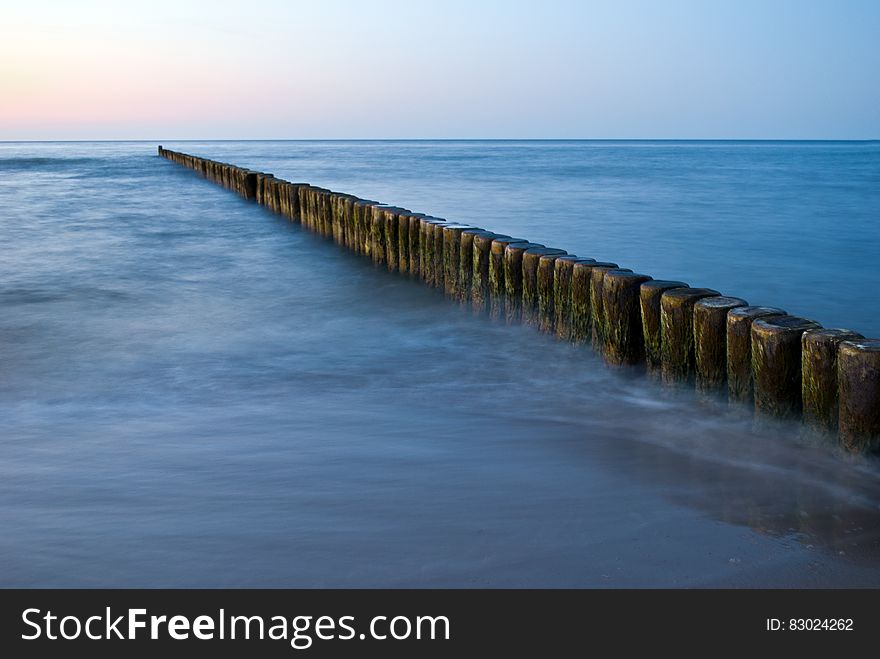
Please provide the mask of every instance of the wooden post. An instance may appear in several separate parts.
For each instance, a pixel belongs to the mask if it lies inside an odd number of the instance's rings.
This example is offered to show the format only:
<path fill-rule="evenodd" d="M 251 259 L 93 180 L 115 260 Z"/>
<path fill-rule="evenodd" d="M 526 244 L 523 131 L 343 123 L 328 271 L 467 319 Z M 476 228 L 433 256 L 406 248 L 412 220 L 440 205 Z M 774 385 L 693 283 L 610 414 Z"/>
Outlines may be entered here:
<path fill-rule="evenodd" d="M 817 434 L 836 434 L 838 427 L 838 397 L 837 356 L 839 343 L 846 340 L 855 341 L 863 339 L 863 335 L 844 329 L 813 329 L 805 332 L 802 336 L 802 388 L 803 420 L 806 427 Z"/>
<path fill-rule="evenodd" d="M 576 261 L 573 266 L 571 281 L 571 340 L 576 343 L 585 343 L 591 341 L 592 333 L 591 277 L 593 268 L 618 269 L 618 264 L 609 262 L 593 262 L 586 259 Z"/>
<path fill-rule="evenodd" d="M 461 233 L 466 230 L 475 230 L 482 231 L 482 229 L 465 224 L 453 223 L 442 224 L 443 240 L 443 260 L 444 290 L 447 295 L 455 299 L 461 299 L 463 294 L 459 278 L 459 272 L 461 260 Z"/>
<path fill-rule="evenodd" d="M 645 343 L 645 351 L 646 367 L 649 374 L 659 374 L 661 369 L 662 353 L 661 310 L 661 296 L 666 291 L 681 288 L 688 288 L 687 283 L 671 280 L 650 280 L 640 285 L 640 305 L 642 324 L 642 330 Z"/>
<path fill-rule="evenodd" d="M 418 278 L 421 276 L 420 269 L 420 259 L 421 219 L 427 216 L 420 213 L 410 213 L 407 215 L 408 225 L 409 274 L 414 278 Z"/>
<path fill-rule="evenodd" d="M 557 337 L 564 340 L 572 340 L 573 327 L 572 322 L 572 280 L 575 264 L 580 263 L 597 264 L 594 259 L 582 258 L 572 255 L 557 257 L 554 265 L 553 292 L 554 324 Z"/>
<path fill-rule="evenodd" d="M 519 322 L 522 318 L 523 276 L 523 255 L 527 250 L 535 248 L 543 248 L 543 245 L 535 243 L 512 243 L 505 246 L 504 261 L 505 303 L 505 312 L 508 323 Z"/>
<path fill-rule="evenodd" d="M 502 317 L 505 312 L 505 301 L 507 288 L 505 278 L 504 258 L 506 247 L 511 244 L 528 244 L 526 240 L 518 238 L 506 237 L 496 237 L 492 242 L 490 249 L 489 272 L 490 314 L 494 317 Z"/>
<path fill-rule="evenodd" d="M 472 277 L 471 298 L 473 309 L 480 312 L 488 310 L 490 293 L 490 275 L 491 247 L 495 239 L 510 239 L 510 236 L 505 236 L 491 232 L 486 231 L 474 234 L 472 244 Z"/>
<path fill-rule="evenodd" d="M 603 278 L 602 304 L 603 308 L 603 325 L 605 342 L 603 353 L 607 361 L 614 365 L 635 365 L 644 361 L 644 340 L 642 329 L 640 303 L 640 286 L 652 278 L 626 270 L 611 269 L 605 272 Z"/>
<path fill-rule="evenodd" d="M 397 207 L 388 206 L 384 208 L 384 222 L 385 256 L 386 264 L 389 270 L 393 272 L 399 271 L 399 251 L 400 253 L 398 226 L 399 222 L 399 215 L 408 213 L 408 210 Z"/>
<path fill-rule="evenodd" d="M 591 268 L 590 291 L 591 329 L 593 349 L 600 353 L 603 352 L 605 343 L 604 310 L 603 298 L 604 286 L 604 277 L 607 272 L 611 270 L 618 270 L 628 272 L 632 271 L 629 269 L 595 265 Z"/>
<path fill-rule="evenodd" d="M 541 257 L 546 256 L 559 256 L 567 254 L 564 250 L 549 248 L 531 248 L 524 251 L 522 255 L 522 273 L 523 277 L 522 292 L 522 306 L 521 315 L 523 322 L 530 324 L 538 324 L 539 289 L 538 284 L 538 270 Z"/>
<path fill-rule="evenodd" d="M 446 224 L 445 220 L 431 216 L 426 216 L 420 219 L 419 246 L 420 276 L 425 283 L 430 286 L 434 286 L 440 278 L 434 270 L 434 255 L 435 247 L 433 229 L 435 224 Z"/>
<path fill-rule="evenodd" d="M 379 265 L 383 265 L 387 264 L 386 257 L 385 224 L 385 211 L 386 205 L 377 205 L 372 207 L 372 211 L 370 217 L 370 250 L 373 261 Z"/>
<path fill-rule="evenodd" d="M 755 411 L 761 414 L 786 418 L 792 418 L 800 414 L 802 407 L 801 388 L 802 336 L 805 331 L 821 327 L 813 321 L 791 316 L 782 316 L 775 318 L 764 318 L 753 321 L 751 328 L 752 348 L 752 369 L 754 381 Z"/>
<path fill-rule="evenodd" d="M 555 270 L 556 262 L 560 255 L 556 254 L 547 254 L 540 257 L 538 261 L 537 276 L 537 284 L 538 302 L 537 315 L 538 327 L 544 333 L 555 333 Z"/>
<path fill-rule="evenodd" d="M 753 395 L 754 381 L 752 371 L 751 324 L 758 319 L 770 319 L 788 315 L 784 310 L 772 307 L 760 306 L 747 306 L 733 309 L 728 312 L 726 332 L 727 344 L 727 368 L 728 398 L 730 402 L 749 403 L 753 402 Z"/>
<path fill-rule="evenodd" d="M 875 452 L 880 450 L 880 339 L 864 339 L 856 341 L 845 341 L 840 344 L 838 353 L 839 409 L 839 436 L 841 445 L 850 452 L 857 453 Z"/>
<path fill-rule="evenodd" d="M 695 304 L 693 321 L 694 325 L 696 385 L 699 392 L 707 393 L 724 390 L 727 382 L 727 314 L 732 309 L 747 306 L 747 302 L 740 298 L 724 296 L 702 298 Z"/>
<path fill-rule="evenodd" d="M 661 297 L 661 368 L 662 378 L 665 383 L 670 384 L 681 381 L 688 381 L 693 377 L 695 366 L 695 352 L 693 326 L 693 308 L 697 301 L 703 298 L 721 295 L 716 290 L 704 288 L 676 288 L 664 292 Z"/>

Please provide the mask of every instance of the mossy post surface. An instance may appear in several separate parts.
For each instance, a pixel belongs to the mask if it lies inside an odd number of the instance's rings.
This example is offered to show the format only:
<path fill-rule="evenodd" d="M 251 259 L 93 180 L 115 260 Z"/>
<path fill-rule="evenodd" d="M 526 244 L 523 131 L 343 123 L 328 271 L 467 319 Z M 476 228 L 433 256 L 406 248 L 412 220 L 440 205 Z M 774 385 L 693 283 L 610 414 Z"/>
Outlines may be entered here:
<path fill-rule="evenodd" d="M 398 219 L 400 214 L 408 212 L 406 209 L 395 207 L 385 207 L 384 212 L 384 228 L 385 248 L 386 264 L 389 270 L 393 272 L 399 271 L 399 242 Z"/>
<path fill-rule="evenodd" d="M 755 409 L 757 413 L 782 418 L 794 418 L 800 415 L 802 407 L 801 387 L 802 335 L 806 330 L 820 328 L 819 324 L 813 321 L 793 316 L 783 316 L 775 318 L 754 320 L 751 327 L 752 349 L 752 369 L 754 380 L 754 391 Z"/>
<path fill-rule="evenodd" d="M 839 422 L 839 438 L 841 446 L 853 453 L 874 453 L 880 450 L 880 372 L 880 339 L 863 339 L 855 341 L 843 341 L 838 348 Z"/>
<path fill-rule="evenodd" d="M 652 280 L 643 283 L 640 287 L 640 307 L 643 337 L 645 344 L 645 362 L 648 373 L 659 374 L 661 369 L 662 355 L 661 308 L 661 296 L 666 291 L 681 288 L 689 288 L 686 283 L 674 280 Z"/>
<path fill-rule="evenodd" d="M 443 258 L 444 240 L 443 227 L 449 222 L 437 219 L 431 226 L 429 230 L 430 237 L 433 242 L 433 246 L 431 254 L 432 258 L 433 283 L 434 287 L 443 290 L 445 286 L 445 277 L 443 267 Z"/>
<path fill-rule="evenodd" d="M 473 228 L 462 231 L 460 235 L 459 247 L 458 280 L 458 300 L 464 303 L 470 300 L 473 282 L 473 245 L 475 235 L 486 232 L 482 229 Z"/>
<path fill-rule="evenodd" d="M 538 327 L 544 333 L 555 333 L 555 264 L 560 255 L 550 254 L 541 256 L 538 261 L 537 276 L 538 305 L 537 314 Z"/>
<path fill-rule="evenodd" d="M 343 214 L 344 194 L 334 192 L 330 195 L 329 204 L 330 215 L 332 219 L 331 234 L 333 240 L 337 245 L 345 245 L 345 228 Z"/>
<path fill-rule="evenodd" d="M 632 271 L 625 268 L 602 266 L 597 264 L 591 268 L 590 279 L 590 313 L 591 339 L 594 351 L 602 353 L 605 343 L 604 310 L 603 298 L 604 290 L 604 279 L 605 273 L 611 270 Z"/>
<path fill-rule="evenodd" d="M 717 290 L 703 288 L 678 288 L 665 291 L 661 297 L 661 372 L 664 383 L 670 384 L 690 381 L 695 372 L 695 350 L 693 326 L 693 308 L 697 301 L 704 298 L 721 295 Z"/>
<path fill-rule="evenodd" d="M 717 296 L 700 299 L 694 306 L 694 329 L 696 386 L 699 391 L 706 393 L 725 391 L 727 379 L 727 315 L 731 309 L 748 306 L 747 302 L 740 298 L 725 296 Z"/>
<path fill-rule="evenodd" d="M 801 354 L 803 422 L 807 428 L 819 434 L 834 434 L 838 427 L 838 377 L 837 356 L 839 344 L 845 340 L 856 341 L 863 339 L 862 335 L 846 329 L 816 329 L 806 331 L 802 336 Z"/>
<path fill-rule="evenodd" d="M 593 268 L 618 269 L 618 264 L 610 262 L 599 262 L 585 259 L 576 261 L 573 266 L 570 285 L 571 291 L 571 321 L 570 340 L 576 343 L 585 343 L 591 341 L 592 333 L 591 281 Z"/>
<path fill-rule="evenodd" d="M 420 264 L 420 276 L 425 283 L 430 286 L 436 286 L 437 282 L 440 278 L 435 270 L 435 252 L 436 246 L 434 238 L 434 227 L 438 224 L 446 224 L 442 219 L 430 216 L 426 216 L 420 219 L 420 242 L 419 246 Z"/>
<path fill-rule="evenodd" d="M 472 306 L 475 311 L 488 311 L 491 292 L 490 287 L 490 272 L 491 248 L 494 240 L 500 238 L 511 238 L 507 236 L 503 236 L 492 232 L 485 231 L 474 235 L 472 246 L 472 277 L 471 298 Z"/>
<path fill-rule="evenodd" d="M 596 263 L 595 259 L 583 258 L 572 255 L 557 257 L 554 266 L 553 293 L 554 325 L 556 336 L 567 341 L 572 339 L 572 281 L 575 263 Z"/>
<path fill-rule="evenodd" d="M 397 218 L 398 254 L 398 271 L 402 273 L 409 273 L 409 221 L 410 211 L 398 213 Z"/>
<path fill-rule="evenodd" d="M 750 404 L 753 400 L 754 379 L 752 371 L 751 326 L 756 319 L 770 319 L 788 315 L 780 308 L 761 306 L 747 306 L 730 310 L 727 315 L 726 337 L 727 341 L 727 374 L 728 396 L 729 401 Z"/>
<path fill-rule="evenodd" d="M 420 277 L 420 243 L 421 219 L 427 216 L 420 213 L 410 213 L 406 216 L 408 224 L 408 235 L 409 273 L 414 279 Z"/>
<path fill-rule="evenodd" d="M 319 234 L 328 238 L 332 237 L 333 226 L 332 221 L 332 214 L 330 206 L 330 199 L 333 191 L 325 189 L 321 189 L 318 194 Z"/>
<path fill-rule="evenodd" d="M 535 243 L 512 243 L 505 246 L 504 261 L 505 303 L 505 314 L 508 322 L 512 323 L 521 321 L 522 316 L 523 272 L 522 266 L 523 254 L 530 249 L 543 248 L 543 245 Z"/>
<path fill-rule="evenodd" d="M 538 311 L 539 297 L 538 273 L 541 256 L 558 256 L 565 255 L 565 251 L 553 248 L 540 247 L 542 248 L 529 248 L 522 253 L 522 287 L 521 310 L 521 319 L 524 323 L 537 325 L 539 320 Z"/>
<path fill-rule="evenodd" d="M 371 255 L 374 262 L 379 265 L 386 265 L 385 222 L 385 205 L 374 205 L 370 217 L 370 234 L 371 238 L 370 245 Z"/>
<path fill-rule="evenodd" d="M 492 242 L 490 249 L 489 272 L 489 310 L 492 317 L 500 318 L 504 316 L 506 292 L 504 257 L 506 247 L 511 244 L 528 244 L 525 239 L 510 237 L 496 237 Z"/>
<path fill-rule="evenodd" d="M 602 351 L 606 360 L 613 365 L 635 365 L 644 362 L 644 340 L 642 330 L 640 302 L 640 288 L 643 283 L 649 281 L 652 277 L 625 270 L 612 269 L 604 272 L 602 298 L 604 335 L 605 343 Z"/>
<path fill-rule="evenodd" d="M 447 295 L 455 299 L 460 299 L 461 295 L 459 276 L 461 233 L 466 230 L 482 230 L 477 227 L 464 224 L 452 223 L 447 223 L 442 226 L 443 236 L 443 257 L 444 291 Z"/>
<path fill-rule="evenodd" d="M 354 212 L 355 204 L 359 199 L 353 196 L 347 196 L 344 201 L 343 208 L 343 214 L 346 227 L 346 239 L 345 246 L 352 251 L 357 251 L 355 235 L 355 216 Z"/>

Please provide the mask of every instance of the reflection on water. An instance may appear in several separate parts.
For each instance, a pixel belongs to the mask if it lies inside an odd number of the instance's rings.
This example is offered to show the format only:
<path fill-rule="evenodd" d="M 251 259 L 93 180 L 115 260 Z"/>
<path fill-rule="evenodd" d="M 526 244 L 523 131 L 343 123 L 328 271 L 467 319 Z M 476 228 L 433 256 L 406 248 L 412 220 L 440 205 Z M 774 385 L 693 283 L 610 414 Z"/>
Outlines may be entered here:
<path fill-rule="evenodd" d="M 0 585 L 508 586 L 789 586 L 880 585 L 880 471 L 875 461 L 846 462 L 825 446 L 801 440 L 797 425 L 754 426 L 744 412 L 608 368 L 588 350 L 462 310 L 430 289 L 388 274 L 152 155 L 154 145 L 0 145 L 4 248 L 0 253 L 0 526 Z M 425 181 L 412 174 L 384 182 L 429 197 L 433 179 L 454 186 L 462 155 L 445 160 L 440 148 L 425 150 Z M 374 145 L 325 148 L 326 169 L 366 160 Z M 267 149 L 279 159 L 279 145 L 216 144 L 258 161 Z M 290 168 L 300 156 L 314 160 L 321 147 L 311 144 L 304 155 L 291 148 Z M 581 199 L 562 196 L 555 208 L 567 208 Z M 590 238 L 574 227 L 571 241 Z"/>

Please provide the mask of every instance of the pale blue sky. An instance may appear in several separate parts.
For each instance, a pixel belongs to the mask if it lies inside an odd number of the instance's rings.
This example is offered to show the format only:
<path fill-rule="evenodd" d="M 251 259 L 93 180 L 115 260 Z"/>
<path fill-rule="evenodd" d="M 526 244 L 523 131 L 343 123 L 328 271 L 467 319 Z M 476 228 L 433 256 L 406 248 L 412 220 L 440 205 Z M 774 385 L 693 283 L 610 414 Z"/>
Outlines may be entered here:
<path fill-rule="evenodd" d="M 158 0 L 139 4 L 90 0 L 74 2 L 3 2 L 0 37 L 0 139 L 407 138 L 681 138 L 880 139 L 880 0 L 610 1 L 348 1 L 284 2 L 280 0 L 195 2 Z"/>

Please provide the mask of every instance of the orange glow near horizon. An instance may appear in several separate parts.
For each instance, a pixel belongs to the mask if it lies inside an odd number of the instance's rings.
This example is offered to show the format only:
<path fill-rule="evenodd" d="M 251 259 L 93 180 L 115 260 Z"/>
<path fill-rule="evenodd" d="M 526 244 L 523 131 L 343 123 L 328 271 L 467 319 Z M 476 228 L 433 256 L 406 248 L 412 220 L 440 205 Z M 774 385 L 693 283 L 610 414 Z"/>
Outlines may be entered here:
<path fill-rule="evenodd" d="M 0 30 L 0 139 L 115 139 L 497 137 L 875 139 L 880 136 L 880 87 L 874 84 L 880 5 L 860 2 L 805 5 L 790 0 L 708 4 L 697 0 L 593 2 L 550 0 L 540 3 L 511 0 L 445 0 L 305 1 L 263 0 L 254 6 L 228 0 L 154 0 L 149 3 L 47 0 L 5 5 Z"/>

